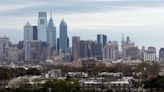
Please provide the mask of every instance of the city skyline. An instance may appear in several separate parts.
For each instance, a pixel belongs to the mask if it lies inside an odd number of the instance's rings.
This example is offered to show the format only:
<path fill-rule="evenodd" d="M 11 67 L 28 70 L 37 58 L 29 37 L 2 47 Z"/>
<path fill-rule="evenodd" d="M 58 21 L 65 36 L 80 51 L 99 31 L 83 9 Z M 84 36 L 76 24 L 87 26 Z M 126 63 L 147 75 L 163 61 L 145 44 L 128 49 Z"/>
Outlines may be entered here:
<path fill-rule="evenodd" d="M 12 42 L 18 42 L 19 40 L 23 40 L 23 28 L 24 24 L 28 21 L 33 25 L 37 25 L 37 13 L 40 11 L 45 11 L 49 13 L 47 17 L 49 20 L 50 16 L 50 10 L 53 14 L 54 23 L 57 28 L 57 37 L 59 37 L 59 23 L 64 17 L 68 25 L 68 35 L 71 41 L 71 36 L 80 36 L 80 38 L 85 40 L 87 39 L 96 40 L 96 34 L 106 34 L 110 40 L 121 41 L 121 36 L 123 32 L 126 35 L 131 37 L 132 40 L 136 42 L 136 43 L 140 48 L 142 45 L 147 46 L 155 46 L 159 48 L 164 46 L 164 41 L 161 39 L 164 39 L 163 35 L 162 35 L 164 28 L 162 27 L 164 23 L 163 18 L 163 1 L 159 0 L 144 0 L 146 1 L 138 0 L 95 0 L 83 0 L 73 1 L 59 0 L 61 1 L 55 0 L 45 1 L 43 0 L 39 2 L 37 0 L 23 1 L 18 0 L 10 1 L 6 0 L 1 3 L 2 4 L 0 12 L 0 19 L 2 20 L 0 29 L 2 34 L 0 36 L 6 36 L 10 37 Z M 13 7 L 6 8 L 5 5 L 10 5 Z"/>

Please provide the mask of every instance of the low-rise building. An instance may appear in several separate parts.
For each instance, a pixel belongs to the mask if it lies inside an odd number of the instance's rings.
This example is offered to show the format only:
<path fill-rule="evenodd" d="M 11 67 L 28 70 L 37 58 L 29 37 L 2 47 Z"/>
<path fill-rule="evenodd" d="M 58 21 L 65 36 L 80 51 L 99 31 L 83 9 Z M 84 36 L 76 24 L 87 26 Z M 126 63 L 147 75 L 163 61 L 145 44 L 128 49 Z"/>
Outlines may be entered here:
<path fill-rule="evenodd" d="M 48 73 L 46 73 L 44 77 L 47 78 L 52 78 L 57 79 L 57 78 L 62 76 L 62 74 L 61 69 L 55 69 L 48 71 Z"/>
<path fill-rule="evenodd" d="M 70 77 L 77 78 L 87 78 L 88 77 L 88 73 L 82 72 L 68 72 L 67 76 L 68 74 Z"/>

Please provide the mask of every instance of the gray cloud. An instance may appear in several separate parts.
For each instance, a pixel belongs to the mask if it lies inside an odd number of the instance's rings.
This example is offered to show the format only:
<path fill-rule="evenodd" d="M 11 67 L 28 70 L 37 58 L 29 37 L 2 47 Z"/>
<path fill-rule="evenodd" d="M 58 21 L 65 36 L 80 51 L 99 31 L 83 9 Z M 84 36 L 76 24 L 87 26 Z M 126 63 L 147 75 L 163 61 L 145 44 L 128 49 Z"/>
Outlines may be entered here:
<path fill-rule="evenodd" d="M 134 10 L 138 7 L 141 8 L 164 7 L 164 1 L 160 0 L 108 0 L 110 1 L 104 0 L 105 1 L 101 0 L 76 0 L 78 1 L 72 0 L 36 0 L 16 0 L 10 1 L 12 0 L 8 0 L 1 2 L 1 4 L 0 5 L 5 3 L 5 4 L 9 3 L 10 4 L 19 4 L 17 5 L 25 4 L 23 5 L 30 4 L 26 6 L 16 9 L 12 9 L 7 11 L 1 12 L 0 11 L 0 16 L 29 16 L 35 14 L 39 11 L 51 11 L 51 10 L 56 13 L 62 14 L 73 13 L 88 13 L 95 12 L 112 11 L 117 11 L 122 10 L 120 11 L 127 10 Z"/>

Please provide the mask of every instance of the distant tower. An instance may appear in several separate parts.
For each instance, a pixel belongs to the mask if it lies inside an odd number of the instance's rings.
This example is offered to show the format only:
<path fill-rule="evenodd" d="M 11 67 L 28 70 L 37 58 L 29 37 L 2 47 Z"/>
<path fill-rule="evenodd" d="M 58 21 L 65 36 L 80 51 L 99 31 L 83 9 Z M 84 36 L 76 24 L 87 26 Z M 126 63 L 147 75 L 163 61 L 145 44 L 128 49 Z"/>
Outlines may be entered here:
<path fill-rule="evenodd" d="M 46 12 L 39 12 L 38 19 L 38 40 L 43 41 L 41 42 L 46 42 L 47 40 L 47 36 L 46 38 L 47 34 L 47 16 Z"/>
<path fill-rule="evenodd" d="M 125 42 L 124 33 L 122 33 L 121 44 L 121 52 L 122 56 L 121 54 L 122 58 L 124 58 L 124 54 L 125 50 L 124 52 L 124 46 Z"/>
<path fill-rule="evenodd" d="M 33 40 L 38 40 L 38 33 L 37 26 L 33 26 Z"/>
<path fill-rule="evenodd" d="M 79 36 L 75 36 L 73 37 L 72 38 L 72 52 L 73 60 L 75 61 L 79 59 L 80 55 L 80 37 Z"/>
<path fill-rule="evenodd" d="M 48 25 L 47 32 L 47 42 L 49 47 L 52 48 L 52 47 L 56 49 L 56 27 L 54 25 L 52 17 L 52 12 L 51 15 Z"/>
<path fill-rule="evenodd" d="M 160 61 L 164 62 L 164 48 L 160 48 L 159 53 L 159 61 Z"/>
<path fill-rule="evenodd" d="M 24 27 L 24 41 L 29 40 L 33 40 L 33 27 L 28 21 Z"/>
<path fill-rule="evenodd" d="M 98 34 L 97 37 L 97 43 L 100 44 L 101 44 L 101 48 L 103 49 L 105 45 L 106 43 L 107 45 L 107 36 L 103 34 Z"/>
<path fill-rule="evenodd" d="M 60 48 L 62 52 L 66 52 L 68 45 L 67 31 L 67 25 L 64 20 L 65 19 L 63 19 L 60 24 Z"/>

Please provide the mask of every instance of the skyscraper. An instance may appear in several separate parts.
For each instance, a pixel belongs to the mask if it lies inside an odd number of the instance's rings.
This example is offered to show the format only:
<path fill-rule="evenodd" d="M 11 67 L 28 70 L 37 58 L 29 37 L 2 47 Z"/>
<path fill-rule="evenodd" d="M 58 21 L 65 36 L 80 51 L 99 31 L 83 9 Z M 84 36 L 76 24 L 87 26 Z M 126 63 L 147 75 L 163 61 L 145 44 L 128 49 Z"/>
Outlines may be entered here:
<path fill-rule="evenodd" d="M 33 40 L 33 27 L 28 21 L 24 27 L 24 41 L 31 40 Z"/>
<path fill-rule="evenodd" d="M 33 40 L 37 40 L 38 38 L 38 33 L 37 26 L 33 26 Z"/>
<path fill-rule="evenodd" d="M 48 24 L 47 33 L 47 42 L 49 47 L 52 48 L 52 47 L 56 49 L 56 26 L 55 28 L 53 21 L 52 16 L 52 14 Z"/>
<path fill-rule="evenodd" d="M 67 35 L 67 25 L 64 20 L 65 19 L 63 19 L 60 24 L 60 49 L 62 52 L 66 52 L 68 45 L 68 41 L 67 38 L 68 40 Z"/>
<path fill-rule="evenodd" d="M 164 61 L 164 48 L 161 48 L 159 51 L 159 59 L 160 61 Z"/>
<path fill-rule="evenodd" d="M 41 42 L 46 42 L 47 40 L 47 16 L 46 12 L 39 12 L 38 19 L 38 40 L 43 41 Z"/>
<path fill-rule="evenodd" d="M 113 41 L 108 43 L 107 43 L 104 48 L 103 51 L 103 59 L 106 60 L 117 60 L 118 59 L 119 49 L 118 50 L 119 46 L 117 41 Z"/>
<path fill-rule="evenodd" d="M 80 58 L 88 58 L 88 45 L 87 41 L 81 40 L 80 43 Z"/>
<path fill-rule="evenodd" d="M 0 55 L 8 53 L 7 52 L 8 47 L 9 49 L 10 39 L 8 37 L 1 37 L 0 40 Z"/>
<path fill-rule="evenodd" d="M 74 61 L 79 59 L 80 53 L 80 37 L 79 36 L 75 36 L 73 37 L 72 38 L 72 53 L 73 59 Z"/>
<path fill-rule="evenodd" d="M 124 33 L 122 36 L 121 47 L 122 52 L 121 50 L 122 54 L 122 59 L 128 59 L 129 55 L 128 57 L 126 50 L 127 52 L 127 49 L 135 47 L 135 43 L 131 41 L 130 42 L 130 37 L 127 37 L 126 42 L 124 39 Z"/>
<path fill-rule="evenodd" d="M 101 46 L 103 49 L 104 47 L 107 42 L 107 36 L 103 34 L 98 34 L 97 37 L 97 43 L 102 45 Z"/>

